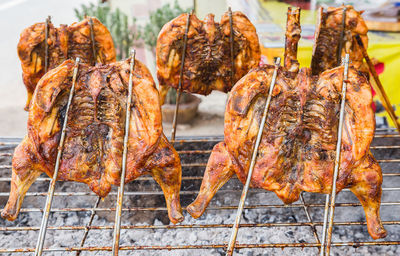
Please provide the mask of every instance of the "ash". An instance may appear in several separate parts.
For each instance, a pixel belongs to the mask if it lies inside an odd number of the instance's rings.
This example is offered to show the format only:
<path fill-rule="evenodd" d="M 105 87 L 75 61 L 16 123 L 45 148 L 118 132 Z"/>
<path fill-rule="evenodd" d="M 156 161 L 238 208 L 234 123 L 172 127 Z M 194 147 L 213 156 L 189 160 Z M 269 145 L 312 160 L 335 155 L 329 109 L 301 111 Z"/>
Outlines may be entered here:
<path fill-rule="evenodd" d="M 184 210 L 185 220 L 175 228 L 169 222 L 162 194 L 152 195 L 130 195 L 124 197 L 124 207 L 161 207 L 156 211 L 145 210 L 133 211 L 124 211 L 122 215 L 122 225 L 132 225 L 142 227 L 138 229 L 122 229 L 120 246 L 169 246 L 225 244 L 229 240 L 231 229 L 226 227 L 210 228 L 178 228 L 182 225 L 233 224 L 236 214 L 236 209 L 222 210 L 217 208 L 223 206 L 237 206 L 243 185 L 236 179 L 232 179 L 217 193 L 204 215 L 196 220 Z M 246 202 L 247 206 L 262 205 L 279 205 L 280 207 L 262 207 L 255 209 L 244 209 L 241 224 L 283 223 L 283 225 L 272 227 L 240 227 L 237 240 L 241 244 L 317 243 L 310 226 L 299 226 L 298 223 L 309 222 L 303 207 L 284 206 L 274 193 L 257 189 L 250 189 Z M 90 195 L 55 196 L 52 209 L 79 208 L 92 208 L 97 198 L 84 184 L 69 182 L 57 182 L 56 192 L 86 192 Z M 111 246 L 113 237 L 114 211 L 102 211 L 97 211 L 92 224 L 95 228 L 90 230 L 84 246 Z M 10 222 L 0 219 L 0 227 L 40 227 L 42 214 L 38 211 L 25 212 L 32 208 L 43 209 L 46 197 L 27 195 L 23 204 L 22 211 L 15 222 Z M 6 231 L 0 231 L 0 249 L 22 248 L 35 248 L 38 231 Z M 45 248 L 79 247 L 85 230 L 56 230 L 48 229 L 46 237 Z M 332 255 L 400 255 L 400 246 L 337 246 L 332 248 Z M 336 225 L 333 231 L 333 243 L 373 241 L 368 234 L 366 225 Z M 90 211 L 53 211 L 49 219 L 49 227 L 84 226 L 89 222 Z M 318 248 L 310 247 L 287 247 L 283 249 L 277 248 L 256 248 L 236 250 L 235 255 L 318 255 Z M 178 250 L 151 250 L 119 251 L 121 255 L 225 255 L 225 251 L 221 249 L 180 249 Z M 398 215 L 400 206 L 399 199 L 400 191 L 392 190 L 384 190 L 381 202 L 397 202 L 398 205 L 381 205 L 381 216 L 383 221 L 399 221 Z M 362 207 L 338 207 L 335 212 L 335 222 L 366 221 Z M 183 208 L 193 201 L 201 184 L 201 180 L 183 180 L 181 200 Z M 153 191 L 162 191 L 152 179 L 132 182 L 126 186 L 126 192 Z M 377 159 L 400 159 L 400 149 L 378 149 L 371 151 Z M 185 143 L 176 145 L 177 150 L 210 149 L 217 141 L 198 143 Z M 389 234 L 383 241 L 400 241 L 400 224 L 387 225 L 384 226 Z M 205 163 L 210 154 L 191 155 L 181 155 L 182 163 Z M 98 209 L 115 208 L 116 196 L 116 187 L 111 194 L 99 203 Z M 326 195 L 303 193 L 306 204 L 324 204 Z M 350 191 L 341 191 L 337 198 L 337 203 L 358 203 L 357 198 Z M 0 181 L 0 193 L 0 206 L 5 206 L 9 190 L 9 181 Z M 313 222 L 323 222 L 323 207 L 308 207 Z M 182 176 L 203 176 L 204 167 L 184 167 Z M 400 163 L 381 163 L 383 173 L 400 173 Z M 400 176 L 384 177 L 383 188 L 399 187 Z M 384 138 L 374 141 L 373 145 L 400 145 L 400 138 Z M 28 192 L 46 192 L 48 188 L 48 181 L 37 181 Z M 80 255 L 110 255 L 109 251 L 83 251 Z M 11 169 L 3 168 L 0 173 L 1 178 L 11 177 Z M 0 156 L 0 165 L 9 165 L 12 157 Z M 76 252 L 49 252 L 44 255 L 76 255 Z M 14 146 L 0 146 L 0 152 L 13 152 Z M 320 239 L 322 235 L 322 226 L 316 225 L 317 233 Z M 5 255 L 23 255 L 23 253 L 14 253 Z M 95 229 L 102 226 L 110 228 Z"/>

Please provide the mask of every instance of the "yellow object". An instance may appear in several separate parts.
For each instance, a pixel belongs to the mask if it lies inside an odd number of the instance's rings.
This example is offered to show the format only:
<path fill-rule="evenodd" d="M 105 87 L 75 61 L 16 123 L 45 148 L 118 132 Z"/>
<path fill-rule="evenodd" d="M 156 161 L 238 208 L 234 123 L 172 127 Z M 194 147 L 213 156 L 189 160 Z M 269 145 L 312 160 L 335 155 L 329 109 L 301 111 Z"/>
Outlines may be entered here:
<path fill-rule="evenodd" d="M 370 57 L 376 59 L 380 62 L 384 63 L 384 72 L 379 76 L 392 105 L 394 105 L 396 110 L 396 115 L 400 117 L 400 33 L 376 32 L 369 31 L 368 35 L 369 39 L 368 53 Z M 255 24 L 260 26 L 266 23 L 270 25 L 274 24 L 283 31 L 280 32 L 281 37 L 268 37 L 268 31 L 261 31 L 260 39 L 262 47 L 261 52 L 267 59 L 268 63 L 273 63 L 274 57 L 283 57 L 284 45 L 284 34 L 286 23 L 287 4 L 278 2 L 260 1 L 261 6 L 268 12 L 273 21 L 264 22 L 260 21 Z M 301 67 L 309 67 L 311 63 L 313 40 L 310 36 L 310 28 L 315 26 L 317 12 L 306 10 L 302 10 L 301 14 L 302 38 L 299 43 L 298 52 L 298 60 Z M 377 114 L 380 116 L 386 116 L 390 125 L 393 126 L 393 124 L 386 112 Z M 380 100 L 375 94 L 374 100 Z M 303 38 L 304 31 L 307 38 Z"/>

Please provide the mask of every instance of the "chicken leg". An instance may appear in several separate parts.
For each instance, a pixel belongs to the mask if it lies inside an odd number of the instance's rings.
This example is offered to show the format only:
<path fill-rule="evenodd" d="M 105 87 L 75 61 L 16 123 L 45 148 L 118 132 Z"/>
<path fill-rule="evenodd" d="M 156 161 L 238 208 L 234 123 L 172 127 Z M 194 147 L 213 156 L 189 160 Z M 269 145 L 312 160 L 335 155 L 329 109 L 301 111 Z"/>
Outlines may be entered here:
<path fill-rule="evenodd" d="M 158 147 L 147 162 L 145 168 L 151 170 L 151 174 L 155 181 L 159 184 L 163 191 L 165 198 L 169 217 L 172 223 L 176 224 L 184 220 L 180 203 L 180 198 L 179 194 L 181 185 L 181 172 L 180 159 L 178 154 L 163 134 L 160 141 Z"/>
<path fill-rule="evenodd" d="M 192 217 L 197 218 L 203 214 L 209 203 L 218 190 L 232 177 L 235 172 L 234 167 L 236 166 L 232 163 L 232 159 L 226 148 L 225 142 L 219 142 L 214 148 L 209 159 L 201 186 L 200 191 L 195 201 L 188 206 L 187 210 Z"/>
<path fill-rule="evenodd" d="M 382 182 L 382 178 L 381 169 L 379 165 L 370 152 L 369 153 L 358 167 L 353 170 L 351 178 L 353 182 L 350 189 L 357 197 L 360 201 L 364 209 L 366 216 L 368 231 L 373 239 L 377 239 L 386 237 L 386 232 L 381 222 L 379 211 L 380 204 L 381 200 L 382 188 L 381 189 Z"/>

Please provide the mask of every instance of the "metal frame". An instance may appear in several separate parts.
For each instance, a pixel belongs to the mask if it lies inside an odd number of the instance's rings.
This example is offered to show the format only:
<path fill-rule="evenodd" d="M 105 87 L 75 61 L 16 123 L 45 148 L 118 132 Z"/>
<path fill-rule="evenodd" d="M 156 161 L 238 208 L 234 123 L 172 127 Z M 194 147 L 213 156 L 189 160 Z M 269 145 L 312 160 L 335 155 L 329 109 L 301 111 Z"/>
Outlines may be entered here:
<path fill-rule="evenodd" d="M 131 114 L 132 95 L 133 79 L 135 64 L 135 54 L 136 54 L 135 50 L 132 50 L 130 60 L 130 71 L 128 89 L 127 101 L 126 105 L 125 126 L 123 149 L 122 164 L 121 177 L 119 189 L 118 191 L 117 202 L 115 217 L 115 221 L 113 239 L 113 247 L 112 251 L 113 255 L 119 255 L 119 247 L 120 235 L 121 223 L 122 203 L 124 192 L 125 180 L 127 164 L 127 157 L 128 147 L 129 131 Z"/>
<path fill-rule="evenodd" d="M 173 120 L 172 126 L 171 139 L 172 144 L 175 140 L 176 133 L 177 119 L 179 108 L 179 103 L 182 91 L 183 69 L 184 71 L 185 58 L 187 46 L 188 34 L 189 29 L 190 25 L 190 18 L 193 13 L 193 9 L 191 13 L 187 13 L 187 18 L 183 44 L 183 48 L 182 52 L 181 61 L 180 71 L 179 80 L 176 98 L 176 103 Z"/>
<path fill-rule="evenodd" d="M 200 249 L 226 249 L 226 244 L 222 243 L 197 245 L 185 243 L 172 246 L 164 245 L 137 245 L 121 246 L 119 250 L 142 250 L 150 252 L 154 250 L 178 250 L 189 249 L 194 251 Z M 208 224 L 180 225 L 123 225 L 120 229 L 131 230 L 140 229 L 144 230 L 151 229 L 161 230 L 180 229 L 191 229 L 195 231 L 201 229 L 212 232 L 216 229 L 232 228 L 233 224 Z M 306 208 L 310 211 L 323 209 L 324 204 L 309 199 L 308 203 L 300 201 L 290 205 L 279 204 L 251 204 L 243 207 L 248 210 L 271 209 L 296 209 L 300 210 Z M 279 222 L 239 224 L 239 228 L 263 228 L 278 227 L 282 229 L 296 227 L 320 227 L 324 224 L 320 220 L 314 221 L 307 218 L 306 222 L 301 220 L 295 223 Z M 303 243 L 298 242 L 290 243 L 279 242 L 274 244 L 266 243 L 240 243 L 234 247 L 238 250 L 248 248 L 284 248 L 288 247 L 301 249 L 305 247 L 319 248 L 321 243 L 308 241 Z M 188 176 L 186 171 L 192 168 L 192 158 L 198 154 L 209 154 L 212 146 L 208 149 L 200 150 L 178 150 L 184 166 L 182 179 L 188 182 L 201 180 L 203 176 Z M 104 245 L 102 240 L 97 245 L 85 246 L 73 246 L 42 248 L 45 252 L 111 251 L 113 247 L 108 244 Z M 114 226 L 111 221 L 103 225 L 50 226 L 46 229 L 56 232 L 67 232 L 93 230 L 113 230 Z M 386 240 L 371 241 L 335 241 L 330 245 L 335 247 L 384 246 L 392 245 L 399 246 L 400 241 Z M 114 212 L 115 208 L 91 206 L 85 207 L 52 208 L 53 215 L 70 212 L 86 212 L 90 214 L 87 218 L 91 219 L 91 212 Z M 400 178 L 400 170 L 392 169 L 386 164 L 393 163 L 400 163 L 400 158 L 381 159 L 377 161 L 382 164 L 383 175 L 384 179 Z M 0 234 L 7 232 L 40 232 L 40 226 L 29 226 L 15 222 L 15 226 L 0 226 Z M 73 197 L 80 198 L 85 195 L 89 203 L 91 197 L 95 203 L 96 194 L 85 189 L 68 192 L 55 192 L 53 196 L 62 197 Z M 129 205 L 122 209 L 123 212 L 132 212 L 141 211 L 148 212 L 161 211 L 167 214 L 167 210 L 165 206 L 135 207 Z M 12 153 L 8 153 L 19 143 L 21 139 L 15 140 L 0 138 L 0 147 L 9 148 L 8 152 L 0 151 L 0 157 L 11 158 Z M 219 142 L 222 137 L 197 138 L 187 139 L 177 139 L 176 144 L 214 142 Z M 375 138 L 399 140 L 400 136 L 392 129 L 378 129 Z M 384 141 L 369 147 L 373 150 L 381 151 L 392 150 L 399 152 L 400 146 L 395 144 L 388 145 Z M 237 206 L 228 204 L 218 205 L 213 204 L 208 207 L 208 211 L 216 212 L 227 211 L 237 211 Z M 149 196 L 162 195 L 162 191 L 130 191 L 125 193 L 126 197 L 137 196 Z M 0 248 L 0 253 L 35 252 L 35 247 L 14 248 Z M 338 227 L 354 227 L 367 224 L 363 221 L 344 221 L 332 223 Z M 360 202 L 338 202 L 335 207 L 346 208 L 362 207 Z M 382 201 L 383 210 L 395 207 L 400 207 L 400 200 L 390 201 Z M 383 198 L 389 193 L 400 193 L 400 187 L 383 187 Z M 400 229 L 400 219 L 383 220 L 383 225 L 389 225 Z M 25 208 L 21 209 L 20 214 L 37 213 L 43 212 L 41 208 Z M 26 198 L 42 196 L 46 196 L 46 192 L 33 191 L 26 194 Z M 227 193 L 240 193 L 240 190 L 229 190 L 223 188 L 217 192 L 221 195 Z M 182 190 L 180 195 L 196 195 L 199 190 Z M 11 171 L 11 165 L 2 164 L 0 168 L 1 172 Z M 248 193 L 273 193 L 260 189 L 251 189 Z M 51 181 L 49 177 L 43 176 L 37 179 L 37 183 Z M 134 181 L 152 181 L 152 177 L 140 177 Z M 11 177 L 1 177 L 0 182 L 7 183 L 11 182 Z M 197 164 L 198 168 L 204 167 L 207 161 Z M 0 197 L 8 197 L 9 192 L 0 193 Z M 340 193 L 349 193 L 350 189 L 345 189 Z M 116 196 L 116 192 L 111 192 L 109 196 Z M 25 233 L 21 233 L 22 240 Z M 82 183 L 82 188 L 86 187 Z"/>
<path fill-rule="evenodd" d="M 235 222 L 233 226 L 231 235 L 226 255 L 233 255 L 233 251 L 235 247 L 238 231 L 245 202 L 250 184 L 252 175 L 256 162 L 258 154 L 258 150 L 261 140 L 268 112 L 269 107 L 272 97 L 272 93 L 275 85 L 279 67 L 280 65 L 280 57 L 278 57 L 275 63 L 275 67 L 272 78 L 270 83 L 269 90 L 262 117 L 258 130 L 257 138 L 256 139 L 253 150 L 252 155 L 251 161 L 245 185 L 244 186 L 240 200 L 237 211 Z"/>
<path fill-rule="evenodd" d="M 43 216 L 39 234 L 36 247 L 35 254 L 37 256 L 42 255 L 44 242 L 47 229 L 49 215 L 54 194 L 55 187 L 59 169 L 64 145 L 66 129 L 68 120 L 68 116 L 70 107 L 74 94 L 77 75 L 78 72 L 80 60 L 78 56 L 75 61 L 73 72 L 72 85 L 70 91 L 66 109 L 65 116 L 63 123 L 60 141 L 59 143 L 56 161 L 53 176 L 50 183 L 47 195 L 46 203 Z"/>

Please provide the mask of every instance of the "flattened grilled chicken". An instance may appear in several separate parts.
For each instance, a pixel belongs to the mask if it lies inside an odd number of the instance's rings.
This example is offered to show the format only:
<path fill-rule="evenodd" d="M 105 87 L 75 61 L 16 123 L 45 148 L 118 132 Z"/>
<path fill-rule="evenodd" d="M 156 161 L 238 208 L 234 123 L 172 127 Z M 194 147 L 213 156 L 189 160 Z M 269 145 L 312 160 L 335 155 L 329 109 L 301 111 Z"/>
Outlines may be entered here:
<path fill-rule="evenodd" d="M 344 7 L 329 7 L 325 13 L 322 7 L 319 10 L 319 14 L 318 23 L 315 34 L 315 40 L 311 65 L 313 75 L 317 75 L 324 71 L 335 67 L 339 65 L 338 56 L 340 45 L 340 39 L 343 28 L 342 23 L 343 19 Z M 340 58 L 348 53 L 352 62 L 351 64 L 357 69 L 364 72 L 367 70 L 363 65 L 363 57 L 362 52 L 354 38 L 355 35 L 359 34 L 366 48 L 368 44 L 368 39 L 367 35 L 368 29 L 361 15 L 362 12 L 356 11 L 351 5 L 347 5 L 346 8 L 344 34 L 342 45 L 342 50 L 340 54 Z"/>
<path fill-rule="evenodd" d="M 108 194 L 112 185 L 119 185 L 122 160 L 126 97 L 128 91 L 129 71 L 129 60 L 106 65 L 98 64 L 94 68 L 84 64 L 80 64 L 75 93 L 70 109 L 67 125 L 65 144 L 62 156 L 58 179 L 86 183 L 92 191 L 104 198 Z M 30 106 L 28 124 L 28 134 L 16 149 L 14 155 L 10 197 L 2 214 L 3 219 L 14 220 L 17 216 L 26 192 L 39 175 L 43 172 L 52 177 L 70 88 L 74 63 L 68 59 L 58 67 L 45 74 L 39 82 Z M 163 134 L 158 93 L 150 73 L 142 63 L 136 61 L 133 79 L 132 105 L 128 147 L 126 183 L 131 181 L 142 175 L 151 174 L 161 187 L 164 193 L 170 219 L 174 224 L 183 220 L 179 198 L 181 179 L 181 168 L 179 156 Z"/>
<path fill-rule="evenodd" d="M 258 38 L 255 27 L 242 12 L 232 12 L 232 18 L 234 37 L 234 42 L 233 46 L 234 56 L 234 76 L 232 85 L 231 78 L 232 64 L 231 59 L 229 15 L 226 12 L 222 17 L 220 23 L 214 22 L 214 14 L 208 14 L 204 21 L 200 21 L 195 15 L 191 15 L 190 22 L 183 74 L 182 90 L 187 92 L 208 95 L 213 90 L 217 90 L 227 92 L 232 88 L 233 84 L 243 76 L 252 68 L 256 67 L 260 60 L 260 50 Z M 183 14 L 164 25 L 158 37 L 156 52 L 157 70 L 157 74 L 160 85 L 177 88 L 179 79 L 182 53 L 183 51 L 183 40 L 185 32 L 188 14 Z"/>
<path fill-rule="evenodd" d="M 295 53 L 284 53 L 292 61 L 285 62 L 286 67 L 279 69 L 258 154 L 251 181 L 252 187 L 274 191 L 280 199 L 287 204 L 297 201 L 302 191 L 327 194 L 331 193 L 336 149 L 341 90 L 344 70 L 342 66 L 324 71 L 318 76 L 312 76 L 310 68 L 303 68 L 298 72 L 289 72 L 289 68 L 297 68 Z M 225 116 L 224 141 L 217 144 L 214 148 L 209 159 L 199 193 L 195 201 L 186 208 L 195 219 L 202 215 L 215 193 L 236 173 L 240 181 L 245 183 L 249 169 L 253 147 L 256 139 L 272 77 L 274 66 L 265 65 L 251 71 L 236 84 L 230 94 L 226 108 Z M 365 77 L 352 66 L 349 70 L 345 113 L 345 122 L 342 141 L 340 168 L 337 183 L 337 192 L 347 187 L 357 196 L 363 206 L 366 215 L 368 230 L 373 239 L 384 238 L 387 234 L 382 225 L 379 214 L 381 195 L 382 176 L 380 167 L 369 150 L 369 147 L 374 135 L 375 123 L 374 113 L 371 107 L 372 97 L 370 85 Z M 293 38 L 287 37 L 286 51 L 298 48 Z M 288 25 L 293 17 L 296 21 L 296 16 L 288 15 Z"/>
<path fill-rule="evenodd" d="M 96 56 L 93 55 L 91 35 L 89 21 L 89 17 L 80 22 L 74 23 L 69 26 L 63 25 L 56 29 L 53 24 L 49 22 L 48 31 L 48 70 L 56 67 L 68 58 L 74 59 L 80 56 L 81 62 L 90 64 L 99 63 L 107 64 L 115 61 L 115 50 L 111 35 L 107 28 L 96 18 L 92 17 Z M 25 109 L 28 109 L 36 85 L 45 72 L 45 23 L 37 23 L 25 29 L 21 34 L 17 49 L 21 63 L 23 74 L 23 80 L 28 92 L 28 99 Z"/>

